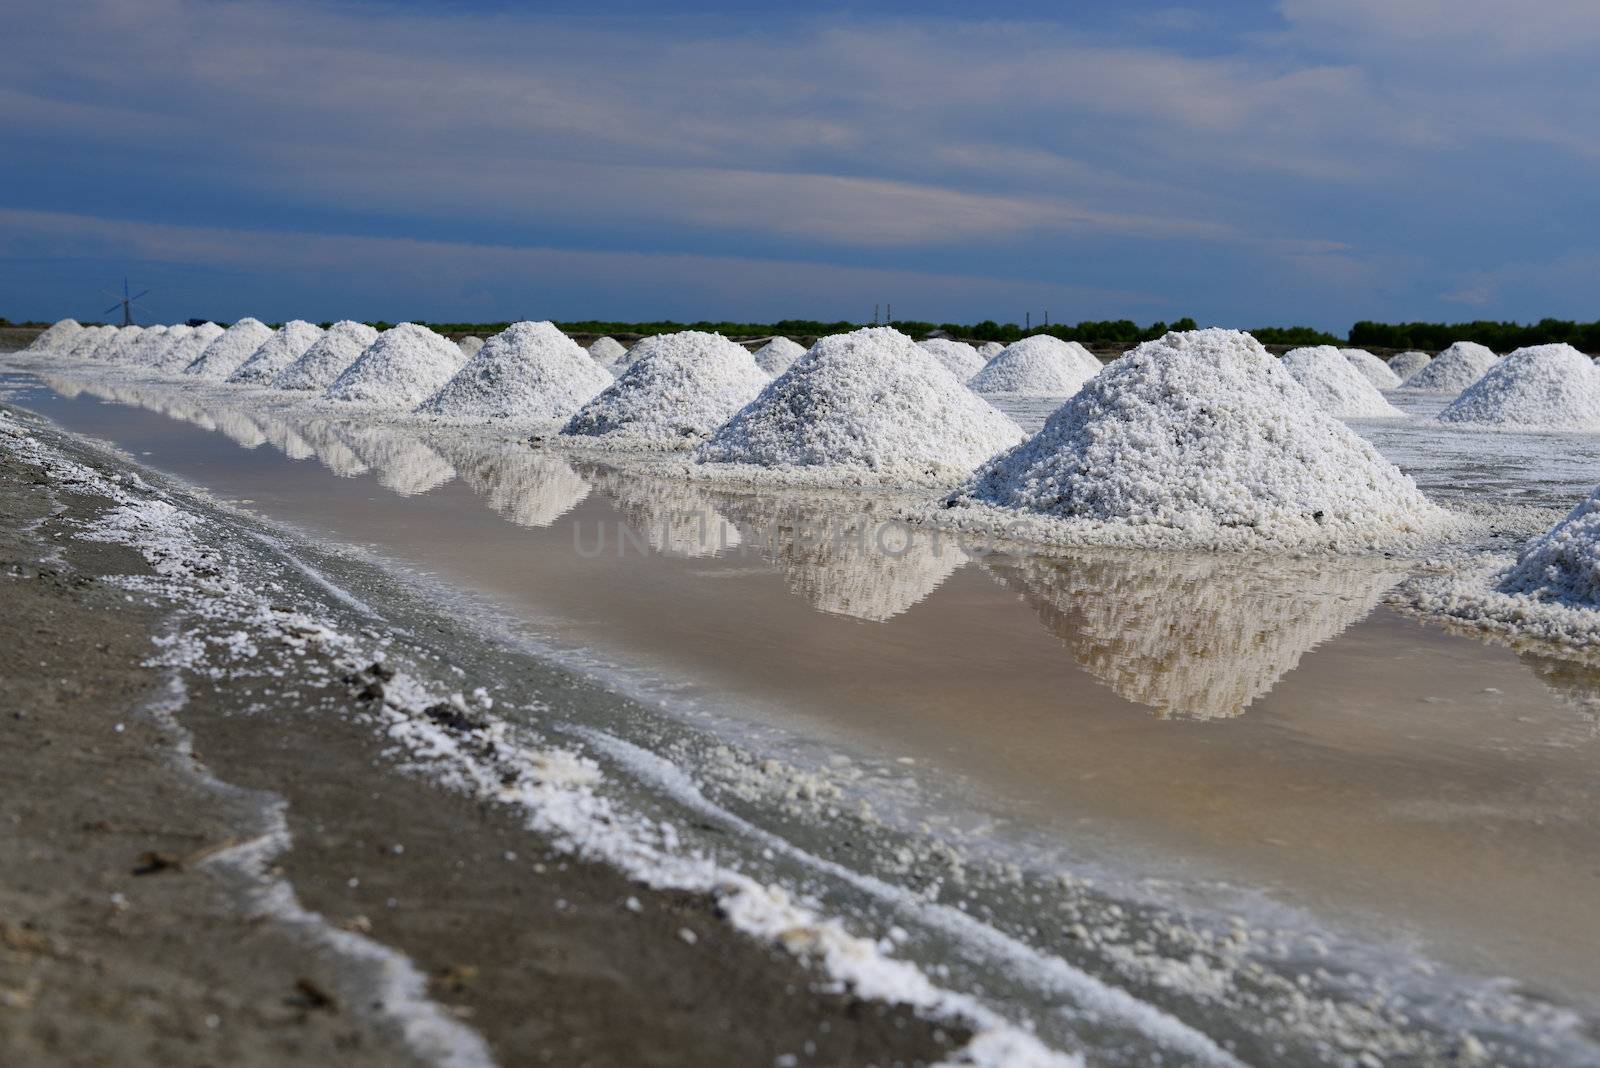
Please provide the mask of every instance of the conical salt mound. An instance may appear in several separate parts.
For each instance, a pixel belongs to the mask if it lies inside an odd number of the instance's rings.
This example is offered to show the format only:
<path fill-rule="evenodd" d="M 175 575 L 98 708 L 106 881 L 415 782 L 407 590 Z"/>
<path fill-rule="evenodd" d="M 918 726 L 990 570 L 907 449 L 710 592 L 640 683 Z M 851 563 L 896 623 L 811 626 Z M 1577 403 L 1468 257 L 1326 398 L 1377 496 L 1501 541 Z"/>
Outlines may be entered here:
<path fill-rule="evenodd" d="M 615 382 L 581 408 L 562 429 L 562 435 L 582 437 L 624 447 L 673 449 L 689 448 L 703 440 L 760 393 L 770 380 L 748 351 L 719 335 L 693 331 L 656 336 L 646 354 L 632 363 Z"/>
<path fill-rule="evenodd" d="M 787 337 L 780 336 L 774 338 L 755 352 L 754 357 L 756 364 L 769 375 L 775 377 L 782 374 L 806 352 L 805 348 Z"/>
<path fill-rule="evenodd" d="M 505 420 L 528 425 L 542 425 L 562 422 L 613 381 L 610 375 L 594 363 L 584 350 L 549 322 L 517 322 L 492 338 L 438 392 L 418 407 L 418 413 L 472 422 Z"/>
<path fill-rule="evenodd" d="M 115 333 L 116 328 L 108 326 L 91 326 L 84 329 L 72 337 L 70 343 L 61 351 L 64 356 L 76 360 L 90 360 L 105 341 Z"/>
<path fill-rule="evenodd" d="M 127 365 L 129 362 L 145 329 L 137 325 L 129 325 L 119 329 L 116 334 L 101 351 L 101 358 L 110 363 Z"/>
<path fill-rule="evenodd" d="M 1282 364 L 1311 394 L 1327 412 L 1341 418 L 1403 418 L 1403 413 L 1385 400 L 1380 392 L 1340 350 L 1333 346 L 1325 345 L 1295 349 L 1282 357 Z"/>
<path fill-rule="evenodd" d="M 608 336 L 603 336 L 594 341 L 587 349 L 589 356 L 598 363 L 609 367 L 627 354 L 628 349 L 619 342 Z"/>
<path fill-rule="evenodd" d="M 465 358 L 458 347 L 432 330 L 414 323 L 402 323 L 381 334 L 325 391 L 324 396 L 328 400 L 394 409 L 411 409 L 437 392 L 462 368 Z"/>
<path fill-rule="evenodd" d="M 968 386 L 978 393 L 1034 396 L 1071 396 L 1102 369 L 1100 362 L 1077 342 L 1066 342 L 1046 334 L 1037 334 L 1022 339 L 1006 347 L 968 381 Z"/>
<path fill-rule="evenodd" d="M 1584 432 L 1600 432 L 1600 373 L 1588 357 L 1565 343 L 1520 348 L 1497 362 L 1438 415 L 1439 421 Z"/>
<path fill-rule="evenodd" d="M 1523 549 L 1516 563 L 1501 578 L 1497 586 L 1498 592 L 1524 595 L 1543 601 L 1576 608 L 1600 611 L 1600 487 L 1548 532 L 1530 541 Z"/>
<path fill-rule="evenodd" d="M 479 352 L 484 346 L 485 340 L 475 336 L 469 335 L 456 340 L 457 346 L 469 360 Z"/>
<path fill-rule="evenodd" d="M 1397 388 L 1401 381 L 1400 376 L 1383 361 L 1371 353 L 1361 349 L 1341 349 L 1341 353 L 1376 389 L 1383 390 Z"/>
<path fill-rule="evenodd" d="M 225 333 L 223 328 L 214 323 L 207 322 L 198 327 L 190 327 L 184 324 L 170 328 L 167 335 L 167 341 L 152 369 L 163 374 L 182 374 Z"/>
<path fill-rule="evenodd" d="M 1457 394 L 1477 381 L 1498 358 L 1490 349 L 1477 343 L 1461 341 L 1451 345 L 1403 383 L 1402 389 Z"/>
<path fill-rule="evenodd" d="M 324 331 L 315 325 L 301 320 L 292 320 L 275 332 L 226 380 L 230 383 L 263 386 L 269 385 L 280 373 L 299 359 L 309 347 L 322 337 Z"/>
<path fill-rule="evenodd" d="M 131 366 L 138 368 L 152 368 L 166 348 L 170 327 L 163 325 L 154 325 L 145 329 L 130 348 L 126 362 Z"/>
<path fill-rule="evenodd" d="M 1004 350 L 1005 346 L 1001 343 L 996 341 L 988 341 L 977 346 L 978 353 L 986 362 L 992 359 Z"/>
<path fill-rule="evenodd" d="M 183 373 L 211 381 L 224 381 L 244 364 L 272 335 L 273 331 L 263 323 L 251 317 L 246 317 L 231 325 L 188 366 L 183 369 Z"/>
<path fill-rule="evenodd" d="M 934 356 L 942 365 L 959 379 L 966 381 L 984 369 L 988 361 L 973 347 L 964 343 L 947 338 L 930 338 L 917 342 L 919 346 Z"/>
<path fill-rule="evenodd" d="M 887 481 L 923 484 L 957 478 L 986 458 L 1022 439 L 1020 428 L 965 386 L 911 339 L 891 328 L 867 328 L 821 339 L 783 375 L 719 429 L 695 454 L 696 463 L 749 465 L 774 471 L 782 481 Z"/>
<path fill-rule="evenodd" d="M 1049 540 L 1081 543 L 1263 546 L 1376 544 L 1420 533 L 1446 519 L 1407 477 L 1330 414 L 1250 335 L 1229 329 L 1170 332 L 1118 359 L 1052 415 L 1038 435 L 981 467 L 946 505 L 1003 509 L 996 521 L 1038 516 L 1032 535 Z"/>
<path fill-rule="evenodd" d="M 335 323 L 294 362 L 278 374 L 270 383 L 274 389 L 322 392 L 358 359 L 365 350 L 377 340 L 379 331 L 366 324 L 347 320 Z"/>
<path fill-rule="evenodd" d="M 65 349 L 85 328 L 74 319 L 67 318 L 56 322 L 35 338 L 27 347 L 25 351 L 36 353 L 53 352 Z"/>
<path fill-rule="evenodd" d="M 1433 358 L 1424 352 L 1412 350 L 1400 353 L 1390 358 L 1387 365 L 1390 370 L 1398 377 L 1402 384 L 1430 363 Z"/>

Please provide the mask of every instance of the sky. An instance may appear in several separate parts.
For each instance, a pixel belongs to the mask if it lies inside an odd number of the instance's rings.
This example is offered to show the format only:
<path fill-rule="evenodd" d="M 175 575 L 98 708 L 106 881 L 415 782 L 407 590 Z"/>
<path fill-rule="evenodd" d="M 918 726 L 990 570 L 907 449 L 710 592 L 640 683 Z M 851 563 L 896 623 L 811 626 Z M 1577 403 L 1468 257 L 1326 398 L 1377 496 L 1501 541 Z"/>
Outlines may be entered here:
<path fill-rule="evenodd" d="M 22 1 L 9 6 L 0 101 L 0 316 L 98 319 L 122 278 L 149 290 L 144 319 L 633 320 L 867 319 L 883 303 L 899 318 L 944 322 L 1180 318 L 1236 327 L 1302 324 L 1343 332 L 1354 320 L 1600 319 L 1600 5 L 1590 0 L 1227 0 L 1189 7 L 1155 3 L 644 3 L 197 2 L 193 0 Z"/>

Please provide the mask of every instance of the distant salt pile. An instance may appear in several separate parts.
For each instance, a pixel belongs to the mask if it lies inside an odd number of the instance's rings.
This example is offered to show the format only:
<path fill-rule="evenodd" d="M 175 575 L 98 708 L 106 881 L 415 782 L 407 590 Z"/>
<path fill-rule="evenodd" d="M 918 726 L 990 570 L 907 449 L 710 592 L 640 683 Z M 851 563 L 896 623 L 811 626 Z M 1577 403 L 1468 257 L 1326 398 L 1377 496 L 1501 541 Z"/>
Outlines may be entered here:
<path fill-rule="evenodd" d="M 1323 345 L 1292 350 L 1282 358 L 1282 364 L 1327 412 L 1341 418 L 1401 418 L 1405 414 L 1386 401 L 1376 387 L 1334 346 Z"/>
<path fill-rule="evenodd" d="M 481 338 L 469 335 L 456 340 L 457 345 L 468 359 L 474 356 L 484 347 L 485 341 Z"/>
<path fill-rule="evenodd" d="M 592 359 L 603 366 L 610 366 L 626 356 L 628 349 L 619 342 L 608 336 L 602 336 L 596 340 L 588 347 L 587 352 Z"/>
<path fill-rule="evenodd" d="M 888 481 L 900 484 L 940 482 L 960 477 L 986 458 L 1018 442 L 1023 436 L 1018 426 L 971 391 L 906 336 L 891 328 L 867 328 L 821 339 L 783 375 L 697 449 L 694 460 L 701 465 L 741 465 L 737 471 L 724 468 L 722 474 L 754 480 L 830 482 Z"/>
<path fill-rule="evenodd" d="M 56 322 L 46 329 L 31 342 L 25 351 L 37 353 L 61 351 L 69 347 L 72 342 L 85 328 L 74 319 L 67 318 Z"/>
<path fill-rule="evenodd" d="M 595 364 L 583 349 L 549 322 L 517 322 L 493 337 L 440 389 L 417 408 L 418 413 L 465 421 L 508 421 L 529 425 L 555 424 L 566 419 L 613 382 L 610 375 Z"/>
<path fill-rule="evenodd" d="M 327 400 L 391 409 L 411 409 L 437 392 L 462 368 L 466 358 L 454 344 L 428 328 L 411 323 L 402 323 L 382 333 L 324 392 Z"/>
<path fill-rule="evenodd" d="M 697 445 L 759 394 L 771 380 L 748 351 L 719 335 L 696 331 L 686 331 L 654 337 L 646 353 L 629 365 L 619 378 L 574 415 L 561 430 L 562 435 L 590 439 L 598 443 L 636 448 L 681 449 Z"/>
<path fill-rule="evenodd" d="M 1414 537 L 1444 523 L 1447 516 L 1424 497 L 1412 481 L 1329 413 L 1250 335 L 1229 329 L 1170 332 L 1120 358 L 1051 416 L 1037 436 L 983 465 L 949 501 L 948 519 L 961 525 L 1012 523 L 1026 536 L 1062 543 L 1248 547 L 1371 546 Z"/>
<path fill-rule="evenodd" d="M 1600 433 L 1600 373 L 1588 357 L 1565 343 L 1520 348 L 1497 362 L 1438 415 L 1439 421 Z"/>
<path fill-rule="evenodd" d="M 1489 348 L 1476 343 L 1463 341 L 1452 344 L 1424 367 L 1402 383 L 1402 388 L 1409 390 L 1457 394 L 1476 382 L 1498 358 Z"/>
<path fill-rule="evenodd" d="M 773 339 L 756 351 L 754 357 L 756 364 L 769 375 L 775 377 L 781 375 L 797 360 L 805 354 L 805 348 L 787 337 L 780 336 Z"/>
<path fill-rule="evenodd" d="M 969 380 L 967 385 L 978 393 L 1036 396 L 1071 396 L 1101 370 L 1101 363 L 1077 342 L 1065 342 L 1045 333 L 1027 337 L 1007 346 Z"/>
<path fill-rule="evenodd" d="M 929 338 L 916 343 L 922 348 L 934 356 L 942 365 L 959 379 L 964 382 L 983 370 L 988 361 L 973 347 L 964 343 L 946 338 Z"/>
<path fill-rule="evenodd" d="M 173 338 L 172 331 L 177 328 L 164 325 L 155 325 L 146 329 L 131 348 L 128 357 L 128 363 L 133 366 L 143 368 L 153 368 L 159 361 Z"/>
<path fill-rule="evenodd" d="M 207 380 L 220 382 L 225 380 L 242 366 L 272 335 L 273 331 L 263 323 L 251 317 L 246 317 L 231 325 L 218 337 L 188 366 L 183 369 L 183 373 Z"/>
<path fill-rule="evenodd" d="M 379 331 L 366 324 L 347 320 L 335 323 L 294 362 L 278 374 L 270 383 L 276 389 L 319 392 L 325 389 L 358 359 L 365 350 L 377 340 Z"/>
<path fill-rule="evenodd" d="M 100 358 L 107 362 L 117 364 L 129 364 L 145 329 L 137 325 L 129 325 L 119 329 L 113 338 L 100 350 Z"/>
<path fill-rule="evenodd" d="M 977 348 L 978 354 L 987 362 L 1004 350 L 1005 346 L 1001 343 L 994 341 L 981 343 Z"/>
<path fill-rule="evenodd" d="M 1397 354 L 1389 359 L 1387 366 L 1399 379 L 1403 383 L 1431 362 L 1432 357 L 1421 351 L 1412 350 Z"/>
<path fill-rule="evenodd" d="M 1400 376 L 1383 361 L 1371 353 L 1361 349 L 1340 349 L 1342 355 L 1376 388 L 1380 390 L 1392 389 L 1398 387 L 1401 381 Z"/>
<path fill-rule="evenodd" d="M 198 327 L 191 327 L 185 324 L 169 328 L 167 340 L 152 369 L 163 374 L 182 374 L 216 341 L 224 335 L 223 328 L 214 323 L 207 322 Z"/>
<path fill-rule="evenodd" d="M 92 360 L 101 345 L 116 333 L 115 327 L 101 325 L 87 327 L 72 337 L 67 347 L 62 351 L 63 355 L 75 360 Z"/>
<path fill-rule="evenodd" d="M 282 372 L 297 361 L 325 332 L 314 324 L 300 320 L 292 320 L 275 332 L 226 380 L 231 383 L 264 386 L 269 385 Z"/>

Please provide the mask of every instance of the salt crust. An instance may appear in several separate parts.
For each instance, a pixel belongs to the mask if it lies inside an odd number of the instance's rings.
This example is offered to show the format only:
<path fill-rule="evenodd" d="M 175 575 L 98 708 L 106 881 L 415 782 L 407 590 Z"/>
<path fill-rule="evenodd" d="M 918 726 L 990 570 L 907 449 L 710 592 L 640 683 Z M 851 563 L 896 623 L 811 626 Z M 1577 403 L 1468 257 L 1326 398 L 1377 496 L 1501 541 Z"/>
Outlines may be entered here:
<path fill-rule="evenodd" d="M 988 361 L 973 347 L 965 343 L 946 338 L 930 338 L 917 342 L 918 346 L 933 355 L 942 365 L 959 379 L 966 381 L 983 369 Z"/>
<path fill-rule="evenodd" d="M 753 399 L 771 380 L 745 349 L 718 335 L 693 330 L 654 337 L 645 354 L 633 362 L 614 383 L 582 407 L 563 427 L 561 433 L 611 445 L 655 449 L 686 449 L 698 444 Z"/>
<path fill-rule="evenodd" d="M 1402 418 L 1405 414 L 1386 401 L 1373 383 L 1337 347 L 1324 345 L 1294 349 L 1281 358 L 1283 365 L 1326 411 L 1339 418 Z"/>
<path fill-rule="evenodd" d="M 365 349 L 378 339 L 379 331 L 363 323 L 346 320 L 335 323 L 294 362 L 274 377 L 271 384 L 275 389 L 322 392 L 357 360 Z"/>
<path fill-rule="evenodd" d="M 411 409 L 440 390 L 463 366 L 465 358 L 458 347 L 431 329 L 412 323 L 402 323 L 380 334 L 355 362 L 329 385 L 323 396 L 330 401 L 387 409 Z"/>
<path fill-rule="evenodd" d="M 269 327 L 254 318 L 246 317 L 231 325 L 218 337 L 189 365 L 183 368 L 183 373 L 211 381 L 224 381 L 244 364 L 273 333 Z"/>
<path fill-rule="evenodd" d="M 1565 343 L 1520 348 L 1497 362 L 1437 416 L 1441 422 L 1482 424 L 1502 428 L 1600 432 L 1600 373 L 1588 357 Z"/>
<path fill-rule="evenodd" d="M 1060 543 L 1244 549 L 1373 548 L 1413 542 L 1450 524 L 1451 518 L 1370 445 L 1332 416 L 1250 334 L 1211 329 L 1170 333 L 1123 356 L 1058 410 L 1035 437 L 981 467 L 946 503 L 944 522 L 991 532 L 1000 527 L 1018 539 Z"/>
<path fill-rule="evenodd" d="M 290 320 L 274 333 L 226 380 L 230 383 L 263 386 L 269 385 L 282 372 L 298 360 L 325 332 L 317 326 L 302 320 Z"/>
<path fill-rule="evenodd" d="M 1451 345 L 1439 354 L 1424 367 L 1402 383 L 1401 389 L 1456 394 L 1466 389 L 1479 379 L 1498 358 L 1493 351 L 1482 345 L 1473 342 L 1459 341 Z"/>
<path fill-rule="evenodd" d="M 993 454 L 1018 442 L 1023 436 L 1017 425 L 971 391 L 908 337 L 891 328 L 866 328 L 821 339 L 800 359 L 694 452 L 694 474 L 740 482 L 835 484 L 947 485 Z"/>
<path fill-rule="evenodd" d="M 1402 378 L 1382 360 L 1371 353 L 1361 349 L 1341 349 L 1341 354 L 1379 390 L 1398 388 Z"/>
<path fill-rule="evenodd" d="M 1006 347 L 968 380 L 968 386 L 978 393 L 1070 397 L 1102 369 L 1101 363 L 1077 342 L 1065 342 L 1048 334 L 1036 334 L 1022 339 Z"/>
<path fill-rule="evenodd" d="M 1408 379 L 1430 363 L 1433 357 L 1424 352 L 1412 350 L 1400 353 L 1390 358 L 1387 365 L 1402 383 Z"/>
<path fill-rule="evenodd" d="M 804 347 L 788 338 L 779 336 L 773 339 L 753 353 L 756 364 L 769 375 L 775 377 L 782 374 L 806 352 Z"/>
<path fill-rule="evenodd" d="M 531 426 L 550 425 L 566 419 L 612 382 L 611 376 L 595 364 L 584 349 L 549 322 L 517 322 L 492 337 L 449 381 L 416 409 L 419 414 L 466 422 L 502 421 Z"/>

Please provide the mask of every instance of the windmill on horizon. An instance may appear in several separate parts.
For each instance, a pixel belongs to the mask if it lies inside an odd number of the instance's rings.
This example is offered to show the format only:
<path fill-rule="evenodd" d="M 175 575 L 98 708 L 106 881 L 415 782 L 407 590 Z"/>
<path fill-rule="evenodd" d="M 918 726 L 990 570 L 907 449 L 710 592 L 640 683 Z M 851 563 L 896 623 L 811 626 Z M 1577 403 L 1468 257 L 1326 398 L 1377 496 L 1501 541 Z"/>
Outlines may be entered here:
<path fill-rule="evenodd" d="M 128 282 L 125 276 L 121 297 L 112 291 L 101 290 L 105 294 L 114 298 L 115 302 L 112 306 L 106 309 L 102 314 L 108 314 L 120 307 L 122 311 L 122 326 L 135 325 L 133 315 L 133 307 L 136 301 L 148 295 L 152 291 L 147 289 L 135 296 L 129 296 L 129 289 Z"/>

